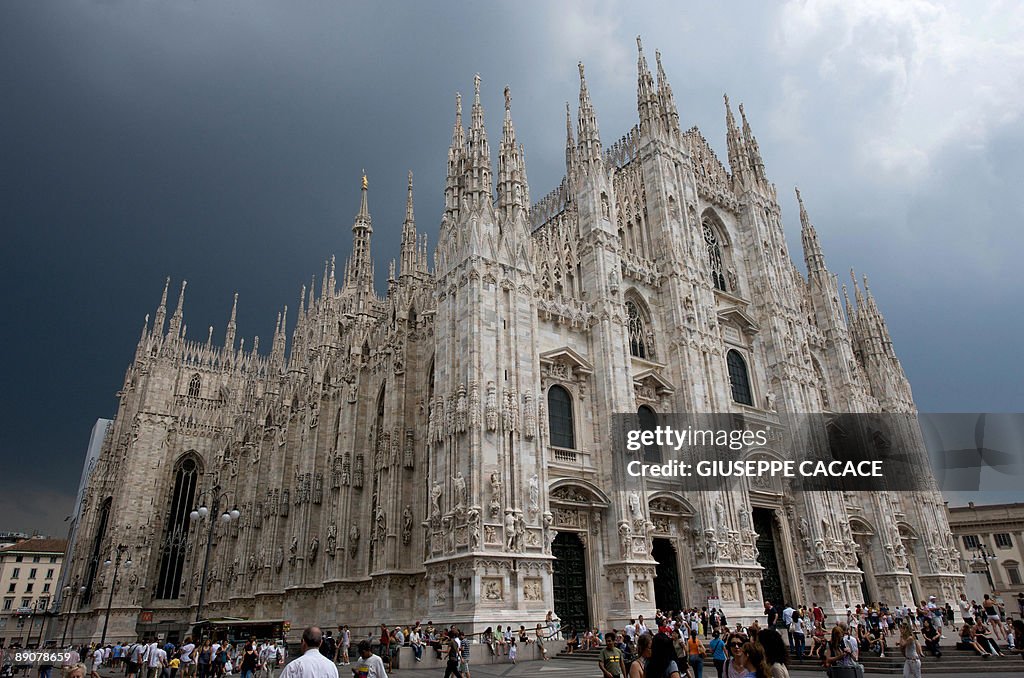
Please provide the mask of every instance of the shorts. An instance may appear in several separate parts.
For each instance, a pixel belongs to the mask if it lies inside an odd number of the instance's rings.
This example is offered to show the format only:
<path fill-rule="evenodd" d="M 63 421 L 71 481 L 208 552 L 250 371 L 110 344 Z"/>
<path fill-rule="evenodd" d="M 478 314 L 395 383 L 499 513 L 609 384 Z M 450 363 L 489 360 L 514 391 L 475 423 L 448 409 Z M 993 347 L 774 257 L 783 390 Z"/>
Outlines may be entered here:
<path fill-rule="evenodd" d="M 999 614 L 989 614 L 988 613 L 987 618 L 989 622 L 1001 622 L 1002 620 Z"/>

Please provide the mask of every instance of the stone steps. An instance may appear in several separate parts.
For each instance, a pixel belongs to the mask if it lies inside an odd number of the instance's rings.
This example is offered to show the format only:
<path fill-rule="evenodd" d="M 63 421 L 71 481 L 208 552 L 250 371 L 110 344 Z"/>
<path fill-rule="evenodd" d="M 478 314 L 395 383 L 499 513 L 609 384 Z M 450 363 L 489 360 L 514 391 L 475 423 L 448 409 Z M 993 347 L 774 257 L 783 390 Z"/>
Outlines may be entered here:
<path fill-rule="evenodd" d="M 970 651 L 949 648 L 943 650 L 943 656 L 940 660 L 927 655 L 922 661 L 922 672 L 940 674 L 991 673 L 1010 673 L 1020 675 L 1024 672 L 1020 658 L 1014 655 L 984 659 L 975 655 Z M 861 662 L 867 675 L 902 675 L 904 660 L 900 655 L 887 654 L 884 658 L 871 655 L 861 655 Z M 559 658 L 584 662 L 598 662 L 600 650 L 577 650 L 569 655 L 564 649 L 558 656 Z M 808 671 L 821 671 L 824 675 L 824 669 L 815 661 L 806 660 L 801 662 L 793 660 L 789 667 L 791 671 L 797 670 Z M 710 669 L 712 677 L 714 668 L 710 658 L 705 658 L 705 676 Z"/>

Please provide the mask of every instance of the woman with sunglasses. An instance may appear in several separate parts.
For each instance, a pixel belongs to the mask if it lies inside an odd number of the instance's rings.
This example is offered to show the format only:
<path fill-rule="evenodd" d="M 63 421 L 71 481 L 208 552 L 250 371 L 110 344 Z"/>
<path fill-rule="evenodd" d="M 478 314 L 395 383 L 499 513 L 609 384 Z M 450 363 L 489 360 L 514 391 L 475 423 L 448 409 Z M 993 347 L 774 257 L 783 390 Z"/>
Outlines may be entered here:
<path fill-rule="evenodd" d="M 723 669 L 723 678 L 741 678 L 745 675 L 746 670 L 742 663 L 738 662 L 737 658 L 744 643 L 748 642 L 748 637 L 741 633 L 734 632 L 728 636 L 726 645 L 728 657 L 725 662 Z"/>

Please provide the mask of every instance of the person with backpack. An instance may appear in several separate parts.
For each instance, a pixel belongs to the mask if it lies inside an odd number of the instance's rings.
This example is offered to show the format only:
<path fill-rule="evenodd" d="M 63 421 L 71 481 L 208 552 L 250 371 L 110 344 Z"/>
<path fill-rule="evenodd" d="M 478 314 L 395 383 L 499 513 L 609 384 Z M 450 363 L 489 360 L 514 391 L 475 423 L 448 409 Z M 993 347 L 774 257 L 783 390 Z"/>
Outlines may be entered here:
<path fill-rule="evenodd" d="M 334 661 L 337 649 L 336 642 L 332 635 L 332 631 L 326 631 L 325 637 L 320 645 L 319 650 L 320 654 Z"/>
<path fill-rule="evenodd" d="M 721 639 L 721 635 L 719 630 L 715 629 L 712 634 L 712 639 L 709 643 L 708 648 L 712 654 L 712 658 L 717 674 L 717 678 L 723 678 L 723 671 L 725 662 L 727 658 L 726 651 L 726 643 Z"/>

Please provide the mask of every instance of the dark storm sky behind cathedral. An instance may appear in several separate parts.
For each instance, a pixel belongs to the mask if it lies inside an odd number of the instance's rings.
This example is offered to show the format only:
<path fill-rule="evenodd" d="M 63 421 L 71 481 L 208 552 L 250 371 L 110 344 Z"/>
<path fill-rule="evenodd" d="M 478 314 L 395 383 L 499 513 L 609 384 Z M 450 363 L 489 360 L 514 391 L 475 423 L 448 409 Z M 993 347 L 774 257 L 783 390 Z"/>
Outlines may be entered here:
<path fill-rule="evenodd" d="M 3 415 L 0 437 L 0 528 L 64 534 L 93 421 L 115 414 L 116 397 L 146 314 L 154 312 L 165 277 L 189 280 L 184 318 L 191 338 L 205 340 L 208 325 L 221 342 L 233 293 L 239 292 L 238 335 L 268 348 L 277 311 L 288 303 L 292 327 L 299 290 L 333 253 L 342 263 L 348 254 L 362 168 L 369 176 L 378 290 L 383 291 L 388 259 L 397 254 L 407 170 L 415 173 L 417 224 L 435 246 L 455 91 L 471 94 L 473 74 L 479 71 L 493 154 L 500 139 L 502 88 L 511 85 L 513 118 L 526 154 L 532 198 L 536 201 L 555 186 L 564 172 L 564 103 L 578 101 L 577 60 L 583 60 L 606 146 L 636 123 L 636 35 L 641 33 L 651 66 L 660 48 L 685 128 L 697 124 L 725 160 L 723 90 L 744 104 L 783 209 L 791 253 L 803 268 L 793 186 L 800 185 L 832 270 L 847 280 L 849 267 L 868 274 L 922 411 L 1024 411 L 1021 362 L 1015 353 L 1022 332 L 1020 259 L 1024 246 L 1019 180 L 1024 175 L 1022 110 L 1024 6 L 926 3 L 700 3 L 521 3 L 143 2 L 109 2 L 3 3 L 0 7 L 0 215 L 3 227 Z M 142 468 L 124 486 L 149 481 Z"/>

